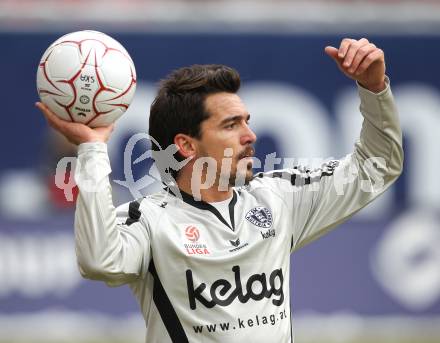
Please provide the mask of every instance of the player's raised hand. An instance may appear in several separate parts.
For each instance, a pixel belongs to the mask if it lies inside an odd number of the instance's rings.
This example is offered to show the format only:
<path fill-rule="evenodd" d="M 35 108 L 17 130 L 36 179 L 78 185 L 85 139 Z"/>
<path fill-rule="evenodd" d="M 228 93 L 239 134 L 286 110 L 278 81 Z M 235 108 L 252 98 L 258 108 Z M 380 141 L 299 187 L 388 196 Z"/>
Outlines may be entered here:
<path fill-rule="evenodd" d="M 46 118 L 50 126 L 62 134 L 72 143 L 77 145 L 82 143 L 89 142 L 105 142 L 109 139 L 110 135 L 114 128 L 114 124 L 104 127 L 91 128 L 86 125 L 79 123 L 69 122 L 65 120 L 61 119 L 57 116 L 44 104 L 38 101 L 35 105 L 43 114 Z"/>
<path fill-rule="evenodd" d="M 381 91 L 386 88 L 385 81 L 385 65 L 384 52 L 366 39 L 364 38 L 358 40 L 347 38 L 342 40 L 338 49 L 331 46 L 326 46 L 325 51 L 329 56 L 333 58 L 342 72 L 349 77 L 359 82 L 364 87 L 376 93 Z"/>

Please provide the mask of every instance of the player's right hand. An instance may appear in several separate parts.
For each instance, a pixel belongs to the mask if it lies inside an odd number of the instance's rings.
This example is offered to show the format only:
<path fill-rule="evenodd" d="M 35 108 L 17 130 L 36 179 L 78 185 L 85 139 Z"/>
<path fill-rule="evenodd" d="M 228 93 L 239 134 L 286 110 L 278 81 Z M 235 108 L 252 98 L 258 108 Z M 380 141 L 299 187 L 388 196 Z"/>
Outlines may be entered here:
<path fill-rule="evenodd" d="M 114 124 L 104 127 L 91 128 L 84 124 L 80 123 L 70 122 L 62 119 L 57 116 L 44 104 L 38 101 L 35 105 L 43 114 L 48 122 L 48 124 L 67 138 L 72 143 L 77 145 L 88 142 L 107 142 L 114 128 Z"/>

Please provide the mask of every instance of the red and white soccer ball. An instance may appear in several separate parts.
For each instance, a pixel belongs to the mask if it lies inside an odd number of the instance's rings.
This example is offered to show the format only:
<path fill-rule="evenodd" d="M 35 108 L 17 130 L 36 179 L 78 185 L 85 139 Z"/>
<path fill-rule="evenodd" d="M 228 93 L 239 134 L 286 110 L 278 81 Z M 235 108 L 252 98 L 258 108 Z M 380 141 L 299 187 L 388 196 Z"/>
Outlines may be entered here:
<path fill-rule="evenodd" d="M 133 61 L 123 46 L 114 39 L 103 33 L 95 31 L 78 31 L 63 36 L 57 40 L 45 51 L 40 62 L 37 73 L 37 87 L 40 98 L 52 111 L 64 120 L 83 123 L 91 127 L 106 126 L 118 119 L 127 109 L 133 98 L 136 86 L 136 74 Z"/>

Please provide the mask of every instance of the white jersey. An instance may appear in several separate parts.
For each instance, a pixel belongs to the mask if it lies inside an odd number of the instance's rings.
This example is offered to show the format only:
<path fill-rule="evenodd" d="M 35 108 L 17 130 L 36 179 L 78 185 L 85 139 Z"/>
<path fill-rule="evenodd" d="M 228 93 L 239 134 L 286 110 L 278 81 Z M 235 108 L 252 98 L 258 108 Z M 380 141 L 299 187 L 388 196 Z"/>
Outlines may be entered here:
<path fill-rule="evenodd" d="M 377 95 L 360 88 L 361 109 L 364 119 L 360 140 L 356 142 L 354 152 L 341 160 L 329 162 L 319 169 L 313 170 L 294 168 L 256 175 L 247 186 L 234 189 L 229 206 L 229 218 L 224 218 L 216 208 L 187 194 L 176 196 L 168 189 L 117 208 L 113 206 L 109 178 L 110 166 L 105 143 L 88 143 L 80 145 L 76 178 L 80 191 L 77 203 L 75 223 L 76 250 L 81 273 L 84 277 L 104 281 L 110 285 L 129 284 L 140 304 L 147 328 L 146 342 L 283 342 L 293 342 L 289 289 L 290 253 L 324 234 L 359 210 L 385 190 L 400 175 L 402 163 L 401 133 L 391 92 L 388 88 Z M 91 180 L 100 186 L 97 191 L 88 190 Z"/>

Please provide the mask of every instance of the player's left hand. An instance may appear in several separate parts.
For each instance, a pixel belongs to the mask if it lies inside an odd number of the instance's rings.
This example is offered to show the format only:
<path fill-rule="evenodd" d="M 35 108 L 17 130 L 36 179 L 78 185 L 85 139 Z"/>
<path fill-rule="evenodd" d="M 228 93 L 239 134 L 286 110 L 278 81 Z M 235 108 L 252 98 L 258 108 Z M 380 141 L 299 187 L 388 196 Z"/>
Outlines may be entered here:
<path fill-rule="evenodd" d="M 346 38 L 341 41 L 339 49 L 328 45 L 325 49 L 325 52 L 335 61 L 342 72 L 349 77 L 357 81 L 365 88 L 373 92 L 378 93 L 386 88 L 385 79 L 385 63 L 384 52 L 366 39 L 364 38 L 358 40 Z"/>

